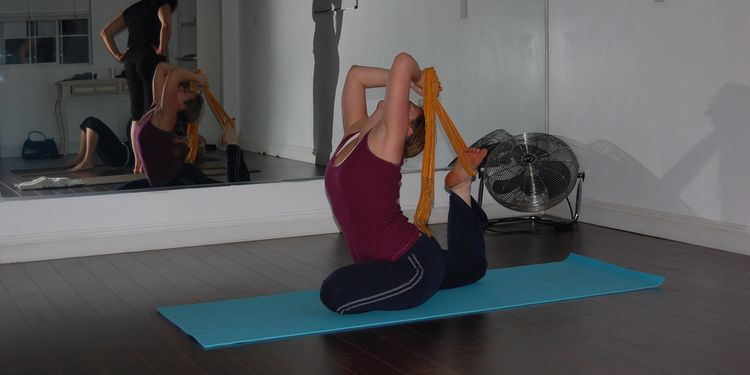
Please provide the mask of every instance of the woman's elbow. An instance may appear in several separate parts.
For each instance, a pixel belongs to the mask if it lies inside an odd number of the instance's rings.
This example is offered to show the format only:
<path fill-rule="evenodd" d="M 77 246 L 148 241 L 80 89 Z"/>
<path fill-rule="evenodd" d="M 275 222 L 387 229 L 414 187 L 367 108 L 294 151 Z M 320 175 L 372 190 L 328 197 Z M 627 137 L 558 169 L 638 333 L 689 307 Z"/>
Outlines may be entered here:
<path fill-rule="evenodd" d="M 414 58 L 409 54 L 405 52 L 400 52 L 395 56 L 394 61 L 393 63 L 394 67 L 398 65 L 408 65 L 416 62 Z"/>
<path fill-rule="evenodd" d="M 391 73 L 401 74 L 401 73 L 409 75 L 416 69 L 418 69 L 418 65 L 413 57 L 407 53 L 401 51 L 394 59 L 393 64 L 391 67 Z"/>
<path fill-rule="evenodd" d="M 361 66 L 357 65 L 352 65 L 349 69 L 347 74 L 350 75 L 358 74 L 357 73 L 360 69 L 361 71 Z"/>
<path fill-rule="evenodd" d="M 347 73 L 347 77 L 345 77 L 349 80 L 358 78 L 360 76 L 363 67 L 358 65 L 352 65 L 349 69 Z"/>

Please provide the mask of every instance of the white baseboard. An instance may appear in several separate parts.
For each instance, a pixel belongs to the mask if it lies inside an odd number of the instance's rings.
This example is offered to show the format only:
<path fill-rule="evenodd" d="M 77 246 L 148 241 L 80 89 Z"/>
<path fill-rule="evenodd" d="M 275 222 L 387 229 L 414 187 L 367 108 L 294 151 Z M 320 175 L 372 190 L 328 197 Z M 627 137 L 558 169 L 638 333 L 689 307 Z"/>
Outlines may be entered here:
<path fill-rule="evenodd" d="M 316 180 L 239 185 L 54 198 L 46 199 L 8 200 L 0 203 L 0 217 L 9 219 L 0 228 L 0 263 L 11 263 L 215 244 L 338 232 L 325 193 L 323 179 Z M 417 205 L 419 194 L 420 174 L 405 174 L 402 179 L 401 202 L 406 215 L 411 217 Z M 435 201 L 430 220 L 433 224 L 446 222 L 448 214 L 448 195 L 436 189 Z M 484 207 L 490 217 L 502 217 L 513 213 L 486 199 Z M 437 171 L 434 179 L 441 185 L 446 172 Z"/>
<path fill-rule="evenodd" d="M 669 213 L 596 200 L 584 199 L 582 204 L 581 221 L 584 222 L 682 242 L 733 252 L 750 256 L 750 227 L 746 226 Z"/>
<path fill-rule="evenodd" d="M 2 201 L 0 208 L 3 224 L 0 228 L 0 263 L 9 263 L 214 244 L 338 232 L 325 195 L 322 180 L 241 185 L 58 198 Z M 581 221 L 594 224 L 750 255 L 750 227 L 593 200 L 583 200 Z M 407 216 L 411 217 L 418 201 L 420 174 L 405 174 L 402 183 L 401 202 Z M 434 224 L 447 222 L 448 196 L 437 189 L 430 222 Z M 518 216 L 488 198 L 482 205 L 490 218 Z M 445 172 L 438 171 L 435 180 L 442 181 Z"/>
<path fill-rule="evenodd" d="M 0 158 L 20 158 L 22 153 L 23 144 L 4 144 L 0 146 Z M 67 146 L 66 154 L 77 154 L 80 144 L 76 138 L 76 142 L 69 142 Z M 56 143 L 60 146 L 60 140 L 55 138 Z"/>
<path fill-rule="evenodd" d="M 251 152 L 264 153 L 268 155 L 277 156 L 282 158 L 311 163 L 316 163 L 314 152 L 312 148 L 285 144 L 280 144 L 249 139 L 241 138 L 240 142 L 243 148 L 244 149 Z"/>
<path fill-rule="evenodd" d="M 104 231 L 99 230 L 93 231 L 84 229 L 63 233 L 49 233 L 44 235 L 5 237 L 0 254 L 0 264 L 97 255 L 216 244 L 339 232 L 328 210 L 315 212 L 301 212 L 294 215 L 274 215 L 237 217 L 209 222 L 198 222 L 190 221 L 152 226 L 138 225 Z"/>

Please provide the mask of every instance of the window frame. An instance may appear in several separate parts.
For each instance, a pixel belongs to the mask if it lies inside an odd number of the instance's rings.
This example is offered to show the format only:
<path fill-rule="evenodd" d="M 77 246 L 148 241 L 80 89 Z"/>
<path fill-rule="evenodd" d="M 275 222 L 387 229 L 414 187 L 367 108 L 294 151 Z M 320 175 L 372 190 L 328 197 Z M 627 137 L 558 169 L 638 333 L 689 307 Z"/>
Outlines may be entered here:
<path fill-rule="evenodd" d="M 34 62 L 11 64 L 6 63 L 4 57 L 0 62 L 0 69 L 15 69 L 27 67 L 57 67 L 83 65 L 93 65 L 93 57 L 92 24 L 90 14 L 61 14 L 63 15 L 17 18 L 0 18 L 0 24 L 8 22 L 13 22 L 26 23 L 26 34 L 25 39 L 30 40 L 35 39 L 54 38 L 55 42 L 55 61 L 45 62 Z M 86 62 L 64 63 L 63 50 L 63 39 L 73 37 L 87 37 L 88 56 Z M 87 34 L 62 34 L 62 22 L 70 20 L 86 20 L 87 25 L 86 30 Z M 38 22 L 48 22 L 52 20 L 55 24 L 54 31 L 54 36 L 45 36 L 33 35 L 32 29 L 37 28 Z M 6 40 L 21 39 L 25 38 L 7 38 L 3 36 L 0 39 L 0 43 L 5 43 Z M 33 43 L 35 50 L 38 43 Z M 34 57 L 39 56 L 35 52 Z"/>

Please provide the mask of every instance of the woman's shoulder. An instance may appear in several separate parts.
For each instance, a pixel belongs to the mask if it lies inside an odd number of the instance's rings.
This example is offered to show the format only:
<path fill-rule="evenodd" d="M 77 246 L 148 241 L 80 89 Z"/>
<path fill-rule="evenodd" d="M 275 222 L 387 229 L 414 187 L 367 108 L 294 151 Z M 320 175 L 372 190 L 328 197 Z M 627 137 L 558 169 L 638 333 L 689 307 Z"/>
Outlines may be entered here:
<path fill-rule="evenodd" d="M 123 14 L 136 16 L 137 15 L 143 15 L 144 13 L 151 14 L 154 10 L 159 8 L 163 5 L 172 3 L 171 1 L 163 0 L 140 0 L 126 8 Z"/>

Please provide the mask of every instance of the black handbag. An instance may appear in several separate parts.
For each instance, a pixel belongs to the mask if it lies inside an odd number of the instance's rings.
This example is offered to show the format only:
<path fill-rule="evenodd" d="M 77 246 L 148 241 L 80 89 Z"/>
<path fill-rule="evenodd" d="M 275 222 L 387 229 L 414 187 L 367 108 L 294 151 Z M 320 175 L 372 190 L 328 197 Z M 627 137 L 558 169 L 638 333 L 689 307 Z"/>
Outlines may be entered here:
<path fill-rule="evenodd" d="M 27 134 L 27 138 L 23 145 L 21 158 L 30 160 L 39 159 L 46 159 L 57 158 L 61 156 L 58 151 L 57 145 L 53 138 L 49 138 L 43 133 L 39 131 L 31 131 Z M 43 140 L 31 140 L 31 134 L 36 133 L 43 137 Z"/>

